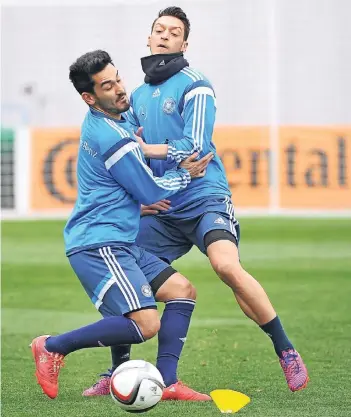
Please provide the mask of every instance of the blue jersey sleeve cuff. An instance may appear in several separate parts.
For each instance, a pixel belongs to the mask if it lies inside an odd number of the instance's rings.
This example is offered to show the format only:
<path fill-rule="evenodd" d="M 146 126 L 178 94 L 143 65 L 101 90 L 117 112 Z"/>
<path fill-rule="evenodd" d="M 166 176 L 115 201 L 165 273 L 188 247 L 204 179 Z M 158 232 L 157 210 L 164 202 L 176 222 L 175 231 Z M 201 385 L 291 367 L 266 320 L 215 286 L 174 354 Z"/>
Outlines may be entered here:
<path fill-rule="evenodd" d="M 191 181 L 191 177 L 189 171 L 188 171 L 184 168 L 179 167 L 177 171 L 177 172 L 181 174 L 182 176 L 183 181 L 185 181 L 188 185 Z"/>
<path fill-rule="evenodd" d="M 182 161 L 188 157 L 192 154 L 198 150 L 194 149 L 187 151 L 189 150 L 178 150 L 175 145 L 174 141 L 167 141 L 168 147 L 167 158 L 167 162 L 172 162 L 174 161 L 179 164 Z"/>

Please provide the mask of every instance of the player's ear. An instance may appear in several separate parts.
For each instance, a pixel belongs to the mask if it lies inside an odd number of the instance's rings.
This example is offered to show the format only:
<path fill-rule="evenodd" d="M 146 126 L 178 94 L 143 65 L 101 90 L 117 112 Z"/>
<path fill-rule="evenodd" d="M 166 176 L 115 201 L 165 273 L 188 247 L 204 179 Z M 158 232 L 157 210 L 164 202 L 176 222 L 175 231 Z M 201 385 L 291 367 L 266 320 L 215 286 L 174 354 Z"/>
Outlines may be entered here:
<path fill-rule="evenodd" d="M 81 96 L 82 96 L 83 100 L 89 105 L 94 105 L 96 101 L 94 95 L 90 94 L 92 93 L 83 92 Z"/>
<path fill-rule="evenodd" d="M 149 47 L 150 49 L 151 36 L 148 36 L 147 47 Z"/>
<path fill-rule="evenodd" d="M 181 52 L 186 52 L 188 46 L 188 42 L 186 41 L 184 41 L 182 45 Z"/>

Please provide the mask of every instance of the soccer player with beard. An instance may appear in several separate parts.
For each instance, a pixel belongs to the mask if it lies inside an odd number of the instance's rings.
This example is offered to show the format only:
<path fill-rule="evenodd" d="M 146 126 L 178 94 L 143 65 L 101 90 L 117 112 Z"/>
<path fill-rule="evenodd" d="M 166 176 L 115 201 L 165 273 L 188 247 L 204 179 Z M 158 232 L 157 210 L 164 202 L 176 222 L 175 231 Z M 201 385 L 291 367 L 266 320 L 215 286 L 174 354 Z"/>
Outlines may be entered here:
<path fill-rule="evenodd" d="M 195 294 L 188 285 L 188 281 L 168 264 L 134 244 L 139 229 L 140 203 L 149 205 L 161 199 L 168 198 L 181 189 L 186 188 L 193 178 L 202 177 L 205 169 L 211 158 L 211 153 L 197 162 L 192 157 L 161 177 L 154 176 L 147 165 L 138 143 L 134 137 L 133 127 L 123 116 L 130 106 L 121 78 L 108 53 L 99 50 L 82 55 L 70 68 L 70 80 L 89 108 L 82 126 L 77 165 L 78 194 L 76 204 L 64 230 L 66 254 L 73 269 L 90 299 L 103 317 L 101 321 L 55 336 L 43 335 L 34 339 L 31 344 L 38 382 L 47 396 L 54 399 L 58 393 L 58 378 L 65 356 L 75 351 L 86 348 L 138 344 L 155 336 L 161 327 L 154 296 L 161 301 L 168 300 L 170 307 L 165 313 L 174 326 L 167 331 L 185 338 L 195 303 Z M 170 293 L 175 294 L 175 299 L 168 298 Z M 168 345 L 159 347 L 167 351 Z M 189 287 L 191 293 L 186 297 Z"/>

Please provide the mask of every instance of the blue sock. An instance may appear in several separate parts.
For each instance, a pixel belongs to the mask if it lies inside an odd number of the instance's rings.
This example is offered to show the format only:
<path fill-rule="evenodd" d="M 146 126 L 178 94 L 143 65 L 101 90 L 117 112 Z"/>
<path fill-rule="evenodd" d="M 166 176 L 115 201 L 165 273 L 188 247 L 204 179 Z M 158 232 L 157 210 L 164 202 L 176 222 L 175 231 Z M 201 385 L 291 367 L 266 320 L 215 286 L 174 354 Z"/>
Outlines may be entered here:
<path fill-rule="evenodd" d="M 131 346 L 130 344 L 126 345 L 123 345 L 111 346 L 112 366 L 111 371 L 110 369 L 111 375 L 117 367 L 127 361 L 130 360 L 130 356 Z"/>
<path fill-rule="evenodd" d="M 195 305 L 195 301 L 188 299 L 175 299 L 167 302 L 161 319 L 161 327 L 158 334 L 158 349 L 157 362 L 156 366 L 159 370 L 164 380 L 166 386 L 173 385 L 177 380 L 177 369 L 179 358 L 185 342 L 191 318 Z"/>
<path fill-rule="evenodd" d="M 144 339 L 137 324 L 132 320 L 123 316 L 114 316 L 104 318 L 97 322 L 81 328 L 56 336 L 49 337 L 46 342 L 46 349 L 50 352 L 55 352 L 66 355 L 79 349 L 106 346 L 110 346 L 120 344 L 135 344 L 143 342 Z"/>
<path fill-rule="evenodd" d="M 282 352 L 288 349 L 294 349 L 293 345 L 288 338 L 283 328 L 278 315 L 272 320 L 264 325 L 260 326 L 263 331 L 270 337 L 273 343 L 276 354 L 281 358 L 282 356 Z"/>

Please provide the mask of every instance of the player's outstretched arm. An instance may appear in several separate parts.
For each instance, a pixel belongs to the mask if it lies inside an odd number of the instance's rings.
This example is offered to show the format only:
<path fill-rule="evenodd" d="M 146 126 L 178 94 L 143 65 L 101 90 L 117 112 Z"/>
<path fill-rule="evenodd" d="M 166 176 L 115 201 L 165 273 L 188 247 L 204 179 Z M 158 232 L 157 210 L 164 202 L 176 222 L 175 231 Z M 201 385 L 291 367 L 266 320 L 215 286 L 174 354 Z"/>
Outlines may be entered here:
<path fill-rule="evenodd" d="M 168 144 L 149 144 L 145 143 L 142 137 L 143 127 L 138 127 L 135 133 L 134 137 L 138 143 L 145 157 L 149 159 L 167 159 L 168 148 Z"/>
<path fill-rule="evenodd" d="M 117 144 L 103 155 L 106 168 L 118 183 L 124 187 L 132 196 L 142 204 L 149 205 L 158 201 L 169 197 L 181 189 L 185 188 L 191 181 L 191 175 L 188 170 L 181 168 L 167 172 L 165 176 L 161 177 L 154 177 L 149 167 L 144 163 L 139 145 L 132 138 L 125 138 Z M 198 170 L 202 169 L 199 165 Z"/>
<path fill-rule="evenodd" d="M 196 152 L 202 156 L 208 153 L 214 127 L 216 110 L 216 104 L 214 91 L 209 83 L 203 81 L 195 83 L 184 95 L 183 100 L 183 109 L 182 116 L 185 123 L 183 131 L 183 138 L 179 140 L 169 140 L 164 144 L 150 144 L 144 143 L 140 136 L 142 135 L 139 127 L 137 134 L 137 139 L 143 151 L 145 157 L 153 159 L 166 159 L 171 162 L 175 161 L 179 163 Z"/>
<path fill-rule="evenodd" d="M 162 159 L 161 157 L 163 154 L 165 160 L 168 150 L 168 145 L 163 144 L 159 144 L 155 145 L 153 144 L 149 145 L 144 142 L 141 136 L 143 127 L 139 127 L 135 135 L 135 138 L 139 145 L 145 157 L 149 159 Z M 199 156 L 199 152 L 195 152 L 181 160 L 180 167 L 187 169 L 197 169 L 196 164 L 193 164 Z M 210 152 L 197 161 L 200 165 L 204 165 L 204 169 L 206 168 L 211 159 L 213 159 L 214 153 Z M 194 175 L 190 175 L 194 178 L 204 176 L 205 171 L 202 172 L 203 175 L 198 174 Z"/>
<path fill-rule="evenodd" d="M 185 93 L 183 99 L 183 110 L 182 114 L 185 124 L 183 131 L 183 138 L 179 140 L 169 140 L 164 144 L 148 144 L 143 141 L 142 137 L 142 128 L 139 127 L 136 131 L 136 138 L 146 158 L 155 159 L 168 159 L 170 162 L 175 161 L 179 163 L 191 155 L 196 152 L 203 155 L 208 153 L 214 127 L 216 110 L 216 101 L 214 92 L 210 84 L 205 81 L 199 81 L 191 86 Z"/>

